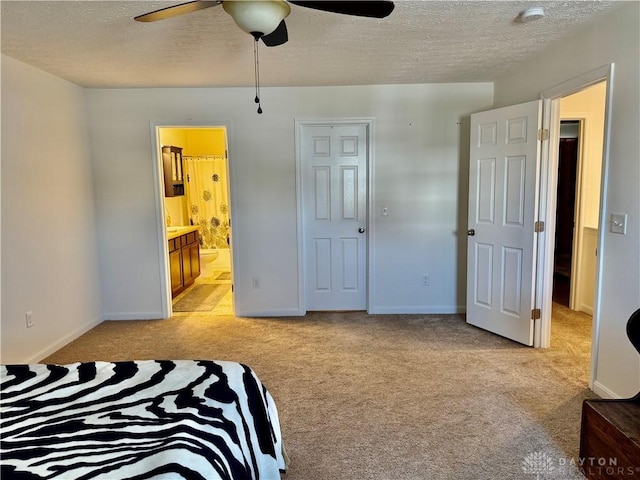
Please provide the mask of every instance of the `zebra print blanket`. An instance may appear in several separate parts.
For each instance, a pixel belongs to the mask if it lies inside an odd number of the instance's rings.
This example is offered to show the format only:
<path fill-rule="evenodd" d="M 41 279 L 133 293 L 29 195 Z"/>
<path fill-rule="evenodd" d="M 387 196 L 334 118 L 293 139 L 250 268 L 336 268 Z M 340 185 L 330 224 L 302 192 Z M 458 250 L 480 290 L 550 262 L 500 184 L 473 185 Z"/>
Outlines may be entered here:
<path fill-rule="evenodd" d="M 79 363 L 68 365 L 9 365 L 0 367 L 0 475 L 2 479 L 150 479 L 256 479 L 277 480 L 285 466 L 277 411 L 272 397 L 250 368 L 239 363 L 219 361 L 132 361 Z"/>

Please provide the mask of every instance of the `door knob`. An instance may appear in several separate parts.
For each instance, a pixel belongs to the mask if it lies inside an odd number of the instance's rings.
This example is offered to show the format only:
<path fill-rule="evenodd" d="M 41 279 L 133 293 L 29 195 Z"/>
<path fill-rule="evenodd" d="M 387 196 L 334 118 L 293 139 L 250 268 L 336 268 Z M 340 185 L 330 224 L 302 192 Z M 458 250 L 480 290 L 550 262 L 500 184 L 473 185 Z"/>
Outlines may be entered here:
<path fill-rule="evenodd" d="M 467 231 L 467 235 L 469 236 L 473 236 L 475 235 L 475 231 L 474 229 L 470 229 Z"/>
<path fill-rule="evenodd" d="M 365 228 L 363 227 L 359 227 L 358 230 L 359 233 L 363 233 L 365 232 Z"/>

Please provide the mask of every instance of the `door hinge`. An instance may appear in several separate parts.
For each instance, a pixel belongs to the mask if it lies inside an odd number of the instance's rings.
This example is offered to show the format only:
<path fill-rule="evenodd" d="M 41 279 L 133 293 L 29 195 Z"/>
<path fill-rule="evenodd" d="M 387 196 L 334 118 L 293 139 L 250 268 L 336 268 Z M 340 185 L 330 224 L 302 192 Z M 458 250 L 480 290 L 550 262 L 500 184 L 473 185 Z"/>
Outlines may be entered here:
<path fill-rule="evenodd" d="M 532 320 L 536 320 L 541 318 L 541 310 L 539 309 L 532 309 L 531 312 L 531 318 Z"/>
<path fill-rule="evenodd" d="M 541 129 L 538 129 L 538 140 L 541 141 L 545 140 L 549 140 L 550 135 L 548 129 L 539 128 Z"/>
<path fill-rule="evenodd" d="M 543 221 L 536 221 L 534 224 L 534 232 L 537 233 L 541 233 L 545 231 L 545 222 Z"/>

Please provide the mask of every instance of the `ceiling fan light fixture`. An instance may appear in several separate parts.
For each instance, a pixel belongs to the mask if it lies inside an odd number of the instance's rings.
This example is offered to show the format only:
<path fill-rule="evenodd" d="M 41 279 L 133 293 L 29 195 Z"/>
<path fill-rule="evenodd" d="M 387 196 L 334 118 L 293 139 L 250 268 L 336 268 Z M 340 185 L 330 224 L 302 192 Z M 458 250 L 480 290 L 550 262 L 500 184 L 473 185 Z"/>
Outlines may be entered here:
<path fill-rule="evenodd" d="M 244 31 L 255 36 L 267 35 L 273 32 L 279 25 L 290 13 L 290 6 L 286 1 L 280 0 L 224 0 L 222 4 L 223 8 L 234 20 L 237 25 Z"/>

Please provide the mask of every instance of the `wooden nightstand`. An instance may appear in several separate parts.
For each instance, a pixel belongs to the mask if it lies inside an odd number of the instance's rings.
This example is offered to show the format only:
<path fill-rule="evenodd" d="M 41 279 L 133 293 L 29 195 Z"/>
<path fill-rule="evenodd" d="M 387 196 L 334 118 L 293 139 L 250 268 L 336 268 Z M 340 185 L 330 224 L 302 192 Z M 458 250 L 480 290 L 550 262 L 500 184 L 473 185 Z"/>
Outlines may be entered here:
<path fill-rule="evenodd" d="M 593 480 L 615 479 L 626 480 L 640 478 L 640 402 L 633 400 L 585 400 L 583 404 L 580 443 L 580 459 L 583 463 L 582 468 L 587 478 Z"/>

